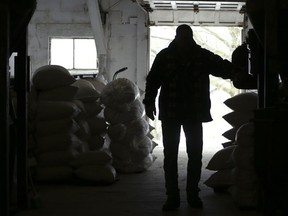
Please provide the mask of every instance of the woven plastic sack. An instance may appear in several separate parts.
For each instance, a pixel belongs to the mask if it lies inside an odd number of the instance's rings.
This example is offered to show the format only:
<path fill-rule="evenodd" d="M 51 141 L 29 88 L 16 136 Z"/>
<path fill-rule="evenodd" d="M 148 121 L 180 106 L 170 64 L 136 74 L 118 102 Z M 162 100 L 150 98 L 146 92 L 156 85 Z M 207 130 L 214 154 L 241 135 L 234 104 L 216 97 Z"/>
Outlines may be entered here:
<path fill-rule="evenodd" d="M 72 101 L 74 98 L 78 90 L 78 87 L 72 86 L 61 86 L 63 87 L 59 87 L 47 90 L 41 91 L 38 92 L 38 101 Z"/>
<path fill-rule="evenodd" d="M 75 82 L 75 79 L 66 68 L 63 67 L 58 65 L 46 65 L 39 68 L 33 73 L 32 78 L 32 83 L 35 88 L 39 90 L 47 90 L 60 87 L 67 86 Z"/>
<path fill-rule="evenodd" d="M 107 122 L 113 125 L 116 124 L 123 123 L 127 123 L 138 119 L 143 117 L 145 112 L 144 111 L 144 106 L 141 102 L 140 100 L 136 99 L 133 103 L 129 104 L 126 111 L 121 111 L 114 109 L 108 107 L 104 108 L 104 116 Z"/>
<path fill-rule="evenodd" d="M 131 157 L 134 162 L 136 161 L 140 161 L 144 159 L 152 150 L 152 140 L 146 136 L 140 137 L 135 136 L 130 144 L 131 146 Z"/>
<path fill-rule="evenodd" d="M 232 154 L 234 150 L 235 146 L 236 145 L 233 145 L 220 150 L 214 154 L 212 158 L 210 160 L 206 168 L 209 170 L 218 171 L 216 170 L 228 169 L 232 168 L 235 166 L 232 159 Z"/>
<path fill-rule="evenodd" d="M 111 183 L 115 182 L 116 178 L 116 171 L 114 167 L 110 165 L 103 165 L 105 166 L 99 165 L 90 165 L 88 166 L 83 166 L 79 168 L 76 170 L 75 171 L 76 176 L 81 179 L 86 181 L 90 181 L 100 183 Z"/>
<path fill-rule="evenodd" d="M 147 121 L 143 118 L 139 118 L 139 119 L 132 121 L 126 124 L 127 128 L 127 138 L 133 138 L 131 137 L 135 136 L 141 137 L 147 135 L 149 131 L 149 125 Z"/>
<path fill-rule="evenodd" d="M 71 167 L 65 166 L 57 166 L 53 167 L 37 167 L 36 170 L 36 180 L 41 182 L 60 181 L 66 181 L 72 179 L 73 175 L 73 170 Z"/>
<path fill-rule="evenodd" d="M 254 123 L 248 123 L 243 125 L 238 129 L 238 130 L 236 134 L 235 140 L 237 145 L 245 147 L 254 146 L 255 142 L 253 141 L 255 141 L 254 136 L 255 138 Z"/>
<path fill-rule="evenodd" d="M 55 134 L 47 136 L 37 138 L 37 153 L 55 152 L 68 150 L 71 149 L 75 149 L 81 146 L 82 145 L 82 141 L 75 135 L 72 133 L 66 133 L 62 134 Z"/>
<path fill-rule="evenodd" d="M 257 109 L 257 104 L 258 96 L 256 93 L 252 92 L 244 92 L 246 93 L 241 93 L 230 98 L 225 101 L 224 100 L 224 104 L 228 106 L 230 109 L 240 111 L 249 110 L 253 110 Z"/>
<path fill-rule="evenodd" d="M 124 124 L 120 123 L 121 124 L 110 125 L 108 128 L 107 133 L 111 140 L 112 140 L 116 141 L 121 140 L 126 136 L 127 128 Z"/>
<path fill-rule="evenodd" d="M 246 123 L 250 122 L 253 118 L 254 116 L 254 112 L 249 110 L 245 110 L 247 111 L 234 111 L 227 114 L 223 116 L 223 119 L 227 121 L 231 126 L 235 127 L 239 127 Z"/>
<path fill-rule="evenodd" d="M 71 102 L 59 101 L 42 101 L 37 103 L 37 110 L 36 119 L 41 121 L 42 120 L 53 120 L 62 119 L 68 117 L 76 117 L 81 111 L 78 107 L 78 106 Z"/>
<path fill-rule="evenodd" d="M 94 165 L 103 165 L 110 164 L 112 161 L 112 157 L 109 152 L 103 151 L 88 151 L 90 152 L 86 152 L 78 154 L 75 159 L 71 163 L 72 166 L 78 168 L 83 166 Z"/>
<path fill-rule="evenodd" d="M 75 99 L 85 102 L 95 102 L 100 96 L 100 94 L 90 82 L 84 79 L 78 79 L 80 80 L 76 80 L 73 84 L 70 85 L 77 87 L 78 89 L 78 90 L 75 96 Z"/>
<path fill-rule="evenodd" d="M 79 125 L 77 123 L 73 118 L 69 117 L 66 118 L 59 119 L 55 120 L 37 121 L 36 122 L 36 130 L 37 136 L 46 136 L 55 134 L 60 133 L 74 133 L 80 129 Z"/>
<path fill-rule="evenodd" d="M 108 83 L 104 88 L 101 94 L 101 102 L 106 106 L 111 108 L 118 109 L 122 106 L 128 104 L 132 103 L 135 99 L 139 97 L 139 89 L 135 83 L 125 78 L 119 78 Z"/>

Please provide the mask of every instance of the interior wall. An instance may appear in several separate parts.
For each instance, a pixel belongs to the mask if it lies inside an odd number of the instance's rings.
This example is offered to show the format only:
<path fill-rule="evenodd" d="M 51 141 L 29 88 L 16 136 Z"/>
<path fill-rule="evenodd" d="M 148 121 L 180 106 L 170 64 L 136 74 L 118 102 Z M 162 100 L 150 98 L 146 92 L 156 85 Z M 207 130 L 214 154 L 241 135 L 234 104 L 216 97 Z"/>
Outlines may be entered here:
<path fill-rule="evenodd" d="M 108 0 L 104 1 L 100 1 L 101 8 L 105 15 L 105 22 L 103 26 L 107 51 L 105 58 L 105 63 L 101 65 L 104 77 L 109 81 L 112 79 L 114 72 L 123 67 L 129 67 L 125 72 L 120 73 L 118 77 L 124 77 L 136 82 L 143 90 L 148 67 L 148 27 L 146 27 L 146 16 L 144 11 L 139 7 L 137 3 L 130 0 L 114 1 L 116 0 Z M 87 5 L 86 0 L 55 0 L 51 1 L 43 0 L 38 0 L 36 10 L 29 25 L 28 38 L 28 53 L 31 57 L 31 69 L 32 73 L 38 68 L 49 63 L 49 37 L 56 36 L 78 36 L 93 37 L 93 30 L 90 23 L 90 18 Z"/>
<path fill-rule="evenodd" d="M 41 0 L 37 0 L 37 8 L 34 14 L 28 27 L 28 54 L 31 59 L 31 71 L 32 73 L 38 68 L 49 63 L 49 37 L 56 36 L 89 36 L 93 37 L 93 35 L 90 24 L 90 20 L 88 14 L 87 8 L 84 0 L 55 0 L 51 1 Z"/>
<path fill-rule="evenodd" d="M 146 16 L 144 11 L 135 3 L 129 0 L 118 1 L 120 3 L 113 6 L 115 1 L 110 1 L 109 8 L 103 10 L 108 12 L 107 17 L 106 31 L 108 40 L 107 53 L 108 53 L 107 60 L 107 73 L 109 79 L 111 79 L 115 71 L 123 67 L 129 67 L 124 73 L 120 73 L 118 77 L 124 77 L 134 81 L 142 89 L 144 89 L 145 78 L 148 71 L 148 58 L 149 54 L 148 39 L 148 31 L 149 29 L 146 25 Z"/>

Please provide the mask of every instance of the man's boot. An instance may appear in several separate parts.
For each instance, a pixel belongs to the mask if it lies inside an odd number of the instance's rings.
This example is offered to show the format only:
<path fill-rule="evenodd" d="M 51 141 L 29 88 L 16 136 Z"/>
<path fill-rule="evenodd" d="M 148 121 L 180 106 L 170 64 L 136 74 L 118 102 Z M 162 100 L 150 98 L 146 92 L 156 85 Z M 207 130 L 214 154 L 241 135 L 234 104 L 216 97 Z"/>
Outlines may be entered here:
<path fill-rule="evenodd" d="M 163 211 L 172 211 L 178 209 L 180 206 L 180 194 L 178 193 L 174 194 L 168 194 L 167 199 L 162 208 Z"/>
<path fill-rule="evenodd" d="M 203 209 L 201 208 L 203 208 L 203 204 L 201 199 L 200 198 L 198 192 L 199 194 L 198 190 L 197 192 L 187 192 L 187 201 L 190 207 L 195 208 Z"/>

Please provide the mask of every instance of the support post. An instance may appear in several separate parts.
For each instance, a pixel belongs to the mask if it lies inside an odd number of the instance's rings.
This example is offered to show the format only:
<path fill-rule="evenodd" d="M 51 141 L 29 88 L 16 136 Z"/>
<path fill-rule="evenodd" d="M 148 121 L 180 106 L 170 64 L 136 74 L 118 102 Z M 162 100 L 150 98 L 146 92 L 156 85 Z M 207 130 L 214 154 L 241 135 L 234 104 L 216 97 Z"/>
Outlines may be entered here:
<path fill-rule="evenodd" d="M 27 26 L 19 39 L 20 40 L 17 57 L 15 59 L 15 80 L 17 96 L 17 114 L 16 135 L 16 139 L 17 147 L 16 145 L 17 159 L 17 187 L 18 201 L 17 201 L 19 209 L 26 209 L 28 206 L 28 163 L 27 158 L 28 152 L 27 144 L 28 144 L 27 115 L 27 109 L 28 85 L 27 87 L 28 79 L 28 73 L 31 73 L 26 69 L 28 68 L 27 57 Z"/>
<path fill-rule="evenodd" d="M 264 65 L 265 63 L 264 70 L 264 107 L 266 108 L 275 105 L 275 101 L 277 98 L 278 93 L 277 90 L 279 86 L 278 75 L 279 74 L 278 67 L 279 60 L 278 51 L 278 30 L 279 28 L 278 23 L 277 2 L 268 0 L 264 0 L 264 7 L 265 11 L 264 15 L 265 20 L 264 27 Z"/>
<path fill-rule="evenodd" d="M 10 27 L 9 22 L 9 8 L 8 4 L 4 1 L 3 3 L 0 3 L 1 7 L 0 20 L 0 99 L 1 103 L 0 110 L 0 120 L 1 124 L 0 137 L 0 201 L 0 216 L 8 216 L 10 209 L 10 196 L 9 171 L 9 125 L 10 127 L 9 118 L 9 89 L 10 85 L 9 78 L 9 34 Z"/>

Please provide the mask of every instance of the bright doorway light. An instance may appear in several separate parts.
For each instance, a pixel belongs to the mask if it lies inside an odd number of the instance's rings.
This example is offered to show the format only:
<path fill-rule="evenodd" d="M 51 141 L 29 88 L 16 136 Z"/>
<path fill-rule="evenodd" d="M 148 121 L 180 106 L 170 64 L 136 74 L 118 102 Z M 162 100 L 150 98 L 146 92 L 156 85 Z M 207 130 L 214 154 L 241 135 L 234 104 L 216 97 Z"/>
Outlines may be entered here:
<path fill-rule="evenodd" d="M 234 95 L 239 93 L 238 89 L 234 88 L 230 80 L 224 80 L 221 78 L 210 76 L 210 94 L 212 106 L 211 109 L 211 113 L 213 120 L 212 122 L 203 124 L 204 140 L 204 152 L 215 152 L 223 147 L 222 143 L 229 141 L 221 135 L 226 131 L 232 128 L 222 117 L 231 111 L 223 102 Z M 241 32 L 242 28 L 238 27 L 192 27 L 195 41 L 201 46 L 219 55 L 225 59 L 231 60 L 232 53 L 242 42 Z M 158 52 L 169 45 L 170 42 L 174 39 L 177 26 L 152 26 L 150 29 L 150 66 L 151 66 Z M 156 142 L 160 144 L 162 143 L 161 124 L 157 119 L 152 124 L 156 129 L 153 133 Z M 180 150 L 186 149 L 185 142 L 185 137 L 182 130 L 180 145 Z"/>

